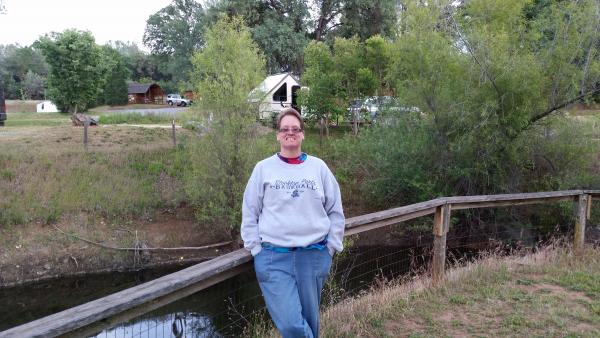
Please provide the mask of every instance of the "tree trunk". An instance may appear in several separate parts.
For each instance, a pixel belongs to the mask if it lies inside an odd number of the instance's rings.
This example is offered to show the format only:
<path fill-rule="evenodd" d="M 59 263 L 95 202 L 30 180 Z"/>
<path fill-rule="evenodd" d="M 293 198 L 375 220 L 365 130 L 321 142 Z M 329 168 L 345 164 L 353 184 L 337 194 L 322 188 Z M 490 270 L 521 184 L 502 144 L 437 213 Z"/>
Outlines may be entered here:
<path fill-rule="evenodd" d="M 319 121 L 319 146 L 322 147 L 323 141 L 323 118 L 321 117 Z"/>

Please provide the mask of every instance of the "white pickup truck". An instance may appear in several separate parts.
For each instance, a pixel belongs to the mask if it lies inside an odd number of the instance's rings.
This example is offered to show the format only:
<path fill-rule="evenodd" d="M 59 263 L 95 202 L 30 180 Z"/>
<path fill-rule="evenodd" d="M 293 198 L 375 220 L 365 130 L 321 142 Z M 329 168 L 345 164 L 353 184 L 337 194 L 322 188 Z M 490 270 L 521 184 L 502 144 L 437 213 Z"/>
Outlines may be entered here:
<path fill-rule="evenodd" d="M 184 98 L 182 98 L 181 95 L 177 94 L 168 94 L 167 97 L 167 104 L 171 106 L 175 105 L 178 106 L 183 106 L 183 107 L 191 105 L 194 101 Z"/>

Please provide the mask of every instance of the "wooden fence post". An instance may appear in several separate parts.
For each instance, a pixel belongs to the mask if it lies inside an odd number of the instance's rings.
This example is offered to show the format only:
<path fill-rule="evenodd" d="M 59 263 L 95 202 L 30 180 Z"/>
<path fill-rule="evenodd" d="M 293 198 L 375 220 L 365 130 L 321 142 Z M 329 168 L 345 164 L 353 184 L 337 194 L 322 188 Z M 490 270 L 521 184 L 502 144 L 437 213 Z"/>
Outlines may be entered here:
<path fill-rule="evenodd" d="M 432 279 L 434 284 L 439 285 L 444 281 L 446 253 L 446 237 L 449 227 L 451 208 L 451 204 L 446 204 L 437 207 L 434 216 L 434 225 L 433 229 L 434 237 L 434 247 L 432 267 Z"/>
<path fill-rule="evenodd" d="M 90 124 L 90 122 L 89 118 L 86 118 L 84 122 L 84 132 L 83 141 L 85 150 L 87 151 L 88 147 L 88 128 Z"/>
<path fill-rule="evenodd" d="M 588 217 L 588 205 L 589 195 L 581 194 L 578 198 L 576 218 L 575 228 L 574 249 L 576 255 L 581 255 L 584 249 L 585 235 L 586 220 Z"/>
<path fill-rule="evenodd" d="M 173 118 L 172 123 L 172 138 L 174 147 L 178 146 L 177 145 L 176 136 L 176 130 L 175 121 Z"/>
<path fill-rule="evenodd" d="M 587 211 L 587 215 L 586 219 L 588 219 L 588 221 L 591 217 L 592 201 L 592 195 L 588 195 Z"/>

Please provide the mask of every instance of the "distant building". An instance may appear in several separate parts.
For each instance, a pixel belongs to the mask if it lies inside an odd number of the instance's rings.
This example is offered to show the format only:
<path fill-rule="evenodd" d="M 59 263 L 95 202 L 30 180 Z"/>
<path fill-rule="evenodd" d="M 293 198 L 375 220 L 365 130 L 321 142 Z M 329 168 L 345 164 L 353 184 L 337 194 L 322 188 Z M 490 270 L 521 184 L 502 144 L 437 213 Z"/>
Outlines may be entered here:
<path fill-rule="evenodd" d="M 268 119 L 279 113 L 284 108 L 292 107 L 300 111 L 297 102 L 297 92 L 301 87 L 298 80 L 290 73 L 281 73 L 269 76 L 256 88 L 250 94 L 250 101 L 259 104 L 259 117 L 261 120 Z"/>
<path fill-rule="evenodd" d="M 164 104 L 164 93 L 162 89 L 158 84 L 154 83 L 147 84 L 133 83 L 128 84 L 128 103 L 133 104 L 145 104 L 143 103 Z"/>
<path fill-rule="evenodd" d="M 56 105 L 54 104 L 50 101 L 45 101 L 38 103 L 36 106 L 36 111 L 39 113 L 52 113 L 59 112 Z"/>
<path fill-rule="evenodd" d="M 193 90 L 189 90 L 189 89 L 184 91 L 183 97 L 189 100 L 193 100 L 192 101 L 195 99 Z"/>

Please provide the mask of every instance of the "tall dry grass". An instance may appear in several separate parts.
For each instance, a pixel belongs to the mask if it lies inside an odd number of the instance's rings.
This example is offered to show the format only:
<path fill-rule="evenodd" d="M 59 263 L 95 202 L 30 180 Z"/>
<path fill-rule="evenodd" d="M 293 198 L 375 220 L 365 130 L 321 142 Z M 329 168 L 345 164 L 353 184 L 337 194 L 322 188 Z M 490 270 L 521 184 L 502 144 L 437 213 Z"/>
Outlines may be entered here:
<path fill-rule="evenodd" d="M 90 128 L 88 150 L 84 149 L 82 142 L 83 128 L 68 126 L 40 128 L 23 128 L 2 136 L 3 150 L 0 155 L 0 225 L 11 225 L 32 222 L 52 222 L 63 216 L 82 213 L 112 217 L 142 214 L 150 209 L 176 205 L 184 199 L 179 186 L 177 165 L 179 152 L 173 148 L 169 129 L 153 129 L 114 127 L 100 127 Z"/>

